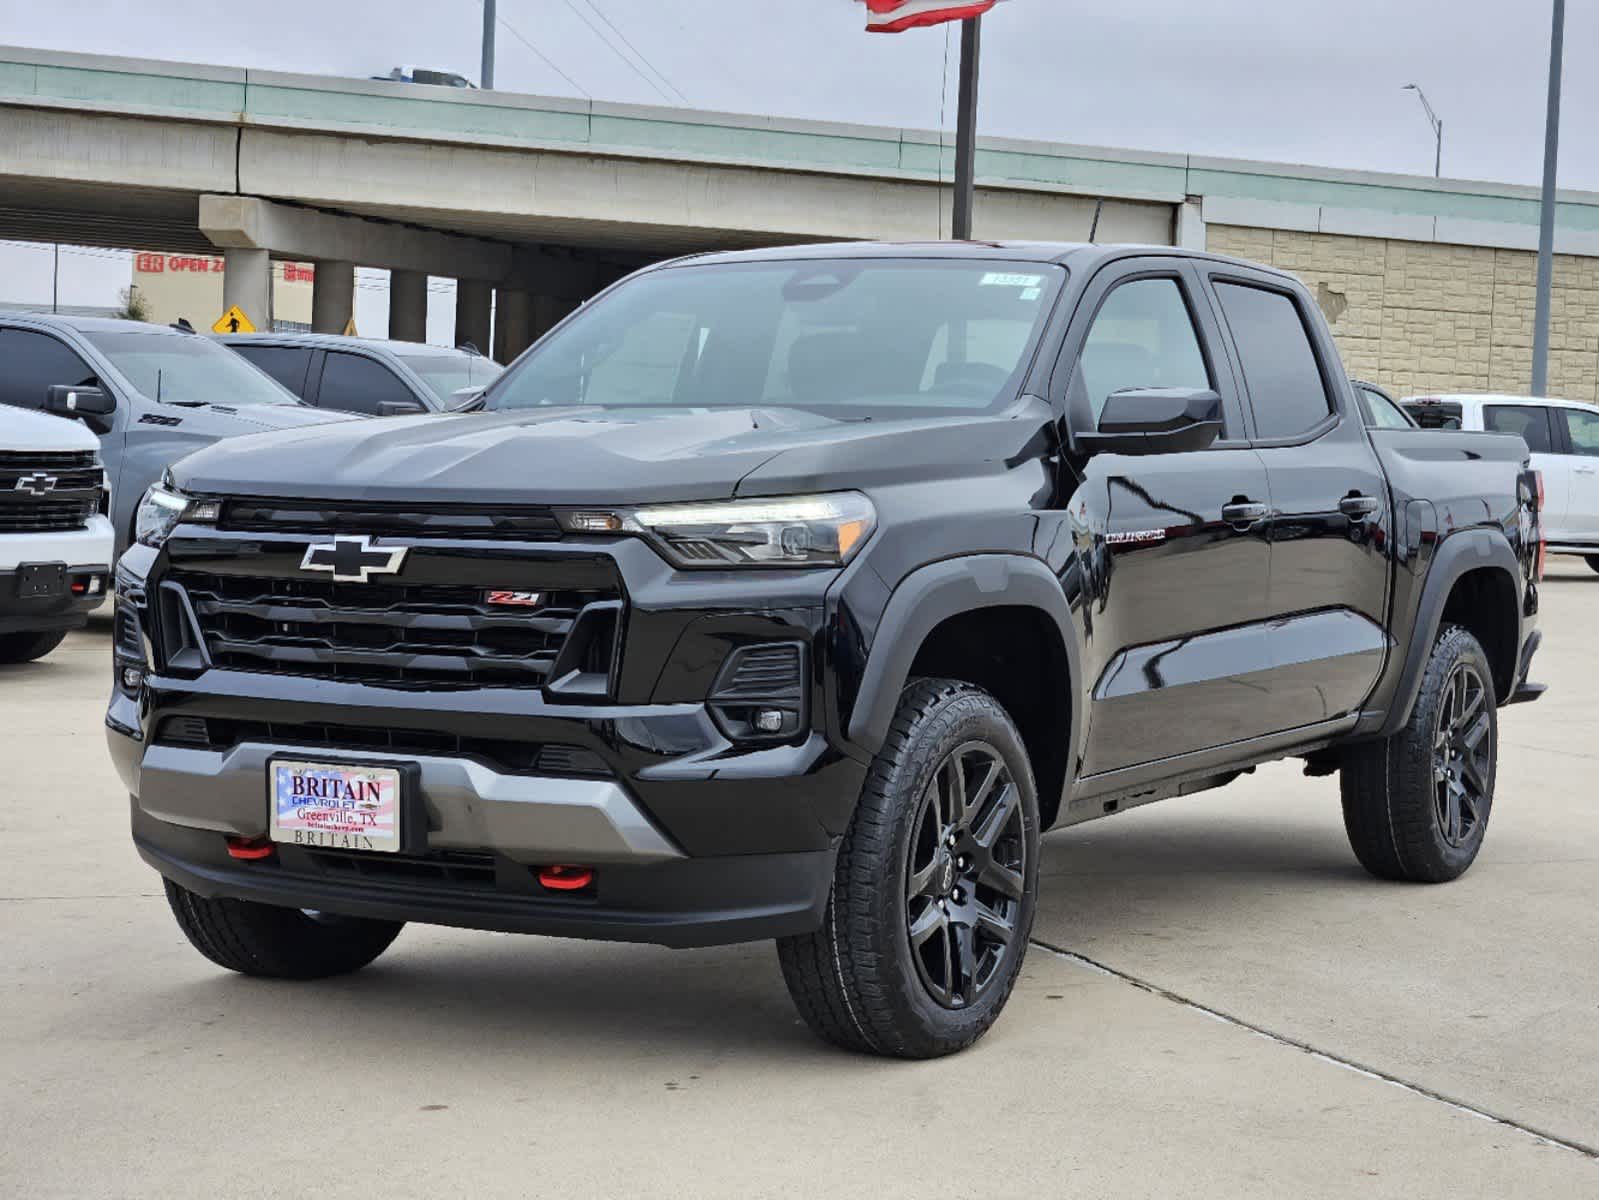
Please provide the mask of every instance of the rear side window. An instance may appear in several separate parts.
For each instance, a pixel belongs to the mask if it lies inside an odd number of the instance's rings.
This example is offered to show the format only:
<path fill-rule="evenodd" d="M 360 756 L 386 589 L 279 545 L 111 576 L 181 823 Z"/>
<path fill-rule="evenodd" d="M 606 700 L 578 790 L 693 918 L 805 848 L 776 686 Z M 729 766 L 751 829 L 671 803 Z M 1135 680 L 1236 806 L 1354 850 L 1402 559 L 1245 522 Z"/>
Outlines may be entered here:
<path fill-rule="evenodd" d="M 302 399 L 306 396 L 307 376 L 312 353 L 309 349 L 293 347 L 245 345 L 229 342 L 229 347 Z"/>
<path fill-rule="evenodd" d="M 1333 408 L 1303 319 L 1295 302 L 1287 294 L 1239 284 L 1219 283 L 1215 287 L 1239 354 L 1259 437 L 1264 440 L 1293 437 L 1307 432 L 1326 420 Z"/>
<path fill-rule="evenodd" d="M 1566 421 L 1573 453 L 1577 455 L 1599 457 L 1599 413 L 1576 409 L 1562 409 L 1559 413 Z"/>
<path fill-rule="evenodd" d="M 47 388 L 58 385 L 88 385 L 96 382 L 95 373 L 78 354 L 57 338 L 30 330 L 0 329 L 0 403 L 30 409 L 42 409 Z"/>
<path fill-rule="evenodd" d="M 1177 281 L 1167 278 L 1133 280 L 1114 288 L 1099 310 L 1079 357 L 1080 370 L 1096 423 L 1110 394 L 1121 390 L 1149 388 L 1209 388 L 1211 383 L 1193 322 Z"/>
<path fill-rule="evenodd" d="M 1516 434 L 1522 437 L 1531 452 L 1555 453 L 1555 444 L 1550 410 L 1542 406 L 1490 405 L 1484 408 L 1484 428 L 1489 431 Z"/>
<path fill-rule="evenodd" d="M 394 373 L 374 360 L 355 355 L 338 352 L 328 352 L 318 395 L 318 407 L 380 416 L 384 402 L 409 403 L 420 406 L 411 392 Z"/>

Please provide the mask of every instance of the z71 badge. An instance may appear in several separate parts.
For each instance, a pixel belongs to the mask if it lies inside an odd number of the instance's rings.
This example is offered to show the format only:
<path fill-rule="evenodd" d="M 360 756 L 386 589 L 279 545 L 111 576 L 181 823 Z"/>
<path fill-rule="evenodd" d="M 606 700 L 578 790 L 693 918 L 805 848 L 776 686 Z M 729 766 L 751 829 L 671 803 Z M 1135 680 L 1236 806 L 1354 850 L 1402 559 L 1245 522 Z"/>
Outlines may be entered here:
<path fill-rule="evenodd" d="M 530 591 L 491 590 L 486 593 L 486 603 L 490 605 L 537 607 L 542 601 L 542 593 Z"/>
<path fill-rule="evenodd" d="M 1104 538 L 1107 545 L 1149 545 L 1164 541 L 1167 535 L 1165 529 L 1153 529 L 1107 533 Z"/>

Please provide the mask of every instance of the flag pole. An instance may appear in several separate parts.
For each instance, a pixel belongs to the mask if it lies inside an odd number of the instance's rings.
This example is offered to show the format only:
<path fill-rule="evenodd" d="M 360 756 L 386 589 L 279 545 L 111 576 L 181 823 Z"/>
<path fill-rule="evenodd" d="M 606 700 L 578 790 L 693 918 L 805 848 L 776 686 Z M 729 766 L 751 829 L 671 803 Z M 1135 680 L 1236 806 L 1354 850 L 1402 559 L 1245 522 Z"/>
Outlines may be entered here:
<path fill-rule="evenodd" d="M 972 237 L 975 194 L 975 160 L 981 30 L 981 16 L 962 21 L 960 74 L 957 125 L 955 187 L 953 206 L 952 237 L 957 240 L 968 240 Z"/>

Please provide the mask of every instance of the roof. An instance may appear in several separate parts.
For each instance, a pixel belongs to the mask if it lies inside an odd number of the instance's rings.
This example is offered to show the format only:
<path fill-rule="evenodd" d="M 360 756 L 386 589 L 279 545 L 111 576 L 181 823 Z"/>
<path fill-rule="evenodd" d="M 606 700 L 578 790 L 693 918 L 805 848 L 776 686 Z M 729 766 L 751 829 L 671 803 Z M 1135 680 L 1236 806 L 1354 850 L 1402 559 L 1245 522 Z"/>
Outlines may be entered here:
<path fill-rule="evenodd" d="M 456 348 L 436 346 L 431 344 L 330 334 L 289 332 L 262 332 L 253 334 L 232 334 L 218 335 L 215 340 L 225 343 L 292 345 L 325 348 L 355 348 L 380 351 L 412 357 L 437 356 L 441 357 L 461 355 L 467 353 Z"/>
<path fill-rule="evenodd" d="M 32 312 L 28 313 L 6 313 L 5 317 L 23 320 L 29 323 L 72 329 L 85 334 L 100 332 L 135 332 L 176 336 L 194 336 L 190 332 L 179 330 L 170 326 L 126 319 Z"/>
<path fill-rule="evenodd" d="M 1421 395 L 1405 397 L 1403 403 L 1414 403 L 1419 401 L 1500 403 L 1505 404 L 1540 404 L 1564 407 L 1578 407 L 1591 410 L 1599 407 L 1589 402 L 1553 397 L 1538 397 L 1500 393 L 1429 393 Z"/>

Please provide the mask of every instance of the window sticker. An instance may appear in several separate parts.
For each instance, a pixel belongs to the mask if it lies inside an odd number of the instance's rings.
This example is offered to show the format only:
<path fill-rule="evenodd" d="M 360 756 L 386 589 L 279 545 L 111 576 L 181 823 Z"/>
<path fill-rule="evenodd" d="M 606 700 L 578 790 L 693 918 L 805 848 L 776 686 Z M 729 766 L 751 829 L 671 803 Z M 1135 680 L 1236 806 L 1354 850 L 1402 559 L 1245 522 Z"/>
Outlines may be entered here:
<path fill-rule="evenodd" d="M 1016 274 L 991 272 L 984 275 L 980 282 L 980 286 L 990 286 L 1028 288 L 1040 288 L 1045 278 L 1040 275 Z"/>

